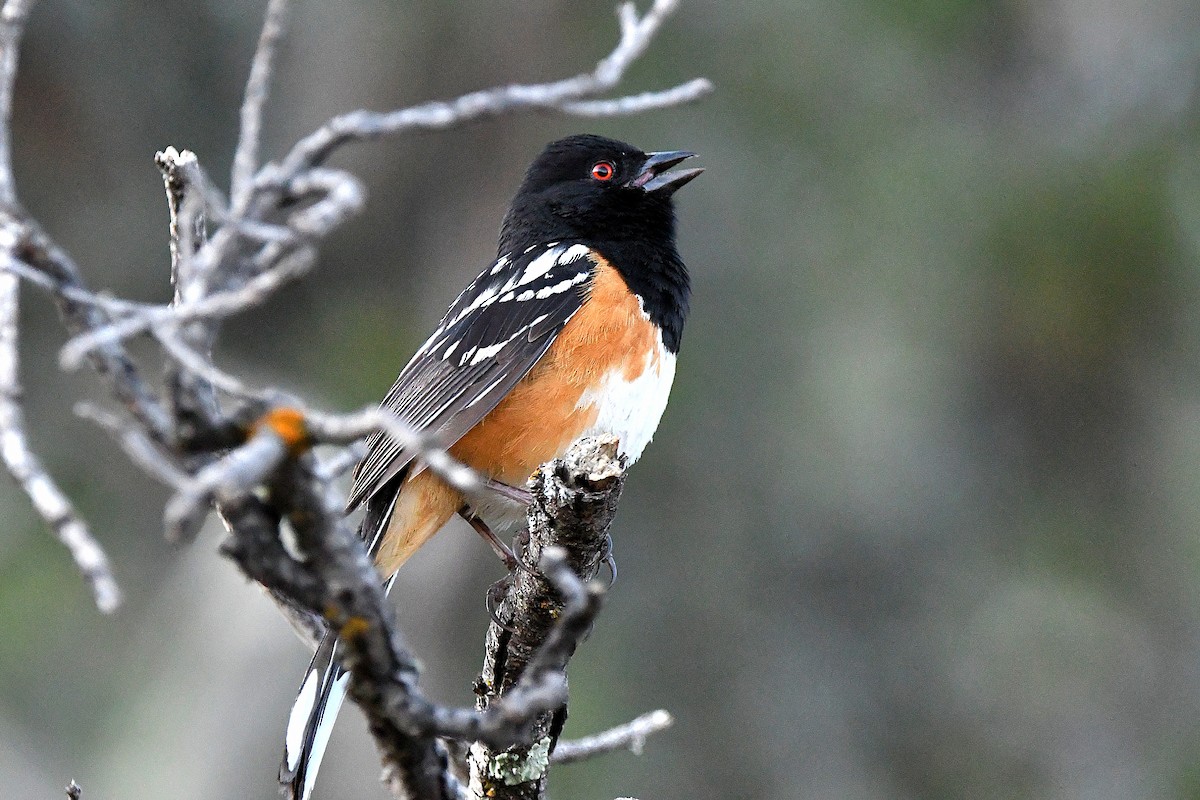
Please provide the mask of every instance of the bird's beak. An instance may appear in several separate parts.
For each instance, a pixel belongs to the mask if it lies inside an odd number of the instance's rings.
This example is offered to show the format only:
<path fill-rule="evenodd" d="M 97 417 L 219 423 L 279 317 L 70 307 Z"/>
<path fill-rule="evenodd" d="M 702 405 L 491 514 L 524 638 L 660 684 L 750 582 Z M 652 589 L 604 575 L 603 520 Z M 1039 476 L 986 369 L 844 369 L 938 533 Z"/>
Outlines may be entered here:
<path fill-rule="evenodd" d="M 638 174 L 627 185 L 666 197 L 670 195 L 703 172 L 701 168 L 689 169 L 671 173 L 666 171 L 696 154 L 685 151 L 664 151 L 649 153 Z"/>

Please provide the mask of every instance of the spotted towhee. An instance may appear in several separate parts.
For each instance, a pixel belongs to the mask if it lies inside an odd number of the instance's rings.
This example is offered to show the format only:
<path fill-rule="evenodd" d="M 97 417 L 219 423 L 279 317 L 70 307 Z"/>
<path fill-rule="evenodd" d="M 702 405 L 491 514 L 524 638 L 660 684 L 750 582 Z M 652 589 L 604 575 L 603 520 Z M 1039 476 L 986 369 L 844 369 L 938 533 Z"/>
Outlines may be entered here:
<path fill-rule="evenodd" d="M 490 480 L 491 486 L 467 495 L 450 486 L 401 445 L 379 433 L 356 471 L 348 507 L 367 506 L 361 532 L 389 583 L 400 566 L 458 512 L 499 545 L 492 532 L 510 532 L 526 516 L 519 492 L 501 490 L 522 485 L 541 464 L 561 455 L 582 435 L 614 433 L 629 464 L 637 460 L 654 433 L 666 405 L 689 301 L 689 276 L 676 250 L 672 194 L 703 170 L 666 171 L 694 154 L 681 151 L 645 153 L 627 144 L 594 135 L 577 135 L 550 143 L 531 165 L 502 224 L 497 260 L 469 284 L 404 369 L 382 403 L 412 427 L 433 436 L 456 458 Z M 348 677 L 335 666 L 335 634 L 327 634 L 318 649 L 290 717 L 280 778 L 297 800 L 308 798 Z"/>

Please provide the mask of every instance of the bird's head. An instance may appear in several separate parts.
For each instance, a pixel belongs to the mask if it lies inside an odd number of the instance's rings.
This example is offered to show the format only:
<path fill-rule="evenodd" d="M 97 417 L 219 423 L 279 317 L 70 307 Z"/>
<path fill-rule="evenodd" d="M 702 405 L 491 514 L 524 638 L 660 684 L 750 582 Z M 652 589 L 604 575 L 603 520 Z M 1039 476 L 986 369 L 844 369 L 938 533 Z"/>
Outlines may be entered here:
<path fill-rule="evenodd" d="M 671 195 L 704 171 L 699 169 L 667 171 L 695 154 L 686 151 L 644 152 L 623 142 L 594 135 L 577 135 L 551 142 L 531 164 L 505 218 L 501 233 L 501 253 L 551 241 L 574 240 L 591 243 L 639 241 L 660 243 L 673 249 L 674 219 Z"/>

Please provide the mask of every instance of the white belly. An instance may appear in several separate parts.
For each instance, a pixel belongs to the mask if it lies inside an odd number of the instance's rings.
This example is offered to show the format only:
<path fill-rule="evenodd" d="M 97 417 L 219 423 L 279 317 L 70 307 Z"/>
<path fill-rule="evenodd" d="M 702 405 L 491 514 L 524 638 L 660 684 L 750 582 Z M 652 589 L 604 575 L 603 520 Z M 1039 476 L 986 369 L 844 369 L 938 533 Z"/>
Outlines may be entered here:
<path fill-rule="evenodd" d="M 576 407 L 596 406 L 597 416 L 595 423 L 583 432 L 580 437 L 610 434 L 618 437 L 618 451 L 627 458 L 630 465 L 637 461 L 656 430 L 666 406 L 675 371 L 675 356 L 663 348 L 660 337 L 657 354 L 648 355 L 645 368 L 639 377 L 629 382 L 619 369 L 606 375 L 599 388 L 585 392 Z M 466 496 L 475 512 L 500 536 L 522 527 L 527 508 L 491 490 L 481 489 Z"/>
<path fill-rule="evenodd" d="M 664 348 L 660 339 L 657 353 L 647 356 L 646 367 L 638 378 L 630 381 L 618 370 L 609 373 L 599 388 L 584 393 L 577 407 L 595 405 L 598 413 L 596 421 L 583 435 L 613 434 L 619 441 L 619 451 L 628 458 L 629 464 L 636 462 L 655 433 L 666 406 L 675 371 L 675 356 Z"/>

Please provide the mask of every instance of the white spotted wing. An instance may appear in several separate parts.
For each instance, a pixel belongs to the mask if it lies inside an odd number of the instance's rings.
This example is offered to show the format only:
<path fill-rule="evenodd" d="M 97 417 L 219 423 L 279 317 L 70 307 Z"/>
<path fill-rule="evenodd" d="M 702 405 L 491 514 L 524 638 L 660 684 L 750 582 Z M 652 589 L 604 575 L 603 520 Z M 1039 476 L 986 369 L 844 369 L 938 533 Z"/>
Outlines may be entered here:
<path fill-rule="evenodd" d="M 468 285 L 451 306 L 442 320 L 401 373 L 382 403 L 414 429 L 433 436 L 440 446 L 449 447 L 479 422 L 538 361 L 585 300 L 596 266 L 588 247 L 580 244 L 554 243 L 503 256 Z M 408 465 L 415 455 L 379 432 L 369 439 L 367 454 L 357 468 L 348 505 L 350 510 L 369 498 Z"/>

